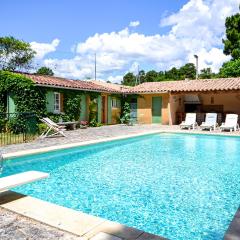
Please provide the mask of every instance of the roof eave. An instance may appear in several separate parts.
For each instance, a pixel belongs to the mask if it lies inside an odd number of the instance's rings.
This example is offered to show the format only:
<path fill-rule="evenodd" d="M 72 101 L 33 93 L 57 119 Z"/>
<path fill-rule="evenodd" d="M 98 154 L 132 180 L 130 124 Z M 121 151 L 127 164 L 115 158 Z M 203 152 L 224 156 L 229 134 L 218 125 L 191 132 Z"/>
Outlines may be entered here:
<path fill-rule="evenodd" d="M 158 92 L 146 91 L 137 91 L 135 92 L 124 92 L 124 94 L 167 94 L 170 92 L 168 91 L 162 91 L 160 92 L 156 91 Z"/>
<path fill-rule="evenodd" d="M 80 91 L 96 92 L 105 93 L 118 93 L 120 92 L 116 92 L 104 90 L 89 89 L 85 88 L 74 88 L 70 87 L 58 86 L 54 85 L 42 84 L 36 83 L 36 86 L 43 87 L 53 88 L 62 89 L 66 89 Z"/>

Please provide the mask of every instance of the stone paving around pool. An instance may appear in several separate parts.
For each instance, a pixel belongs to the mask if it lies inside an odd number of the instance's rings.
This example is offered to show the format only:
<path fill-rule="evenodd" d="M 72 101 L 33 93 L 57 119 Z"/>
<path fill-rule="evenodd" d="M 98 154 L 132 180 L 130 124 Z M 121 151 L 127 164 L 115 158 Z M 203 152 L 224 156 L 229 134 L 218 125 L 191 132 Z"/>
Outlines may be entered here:
<path fill-rule="evenodd" d="M 91 240 L 165 240 L 162 237 L 147 233 L 137 229 L 125 226 L 124 225 L 77 211 L 31 197 L 20 194 L 11 191 L 8 191 L 0 193 L 0 239 L 7 239 L 11 234 L 12 239 L 68 239 Z M 34 232 L 36 234 L 33 238 Z"/>
<path fill-rule="evenodd" d="M 8 191 L 0 194 L 0 239 L 8 240 L 13 239 L 45 239 L 88 240 L 86 239 L 95 240 L 161 240 L 164 238 L 141 231 L 137 229 L 127 227 L 104 219 L 98 218 L 79 212 L 52 204 L 27 196 L 22 196 L 16 193 Z M 32 142 L 7 146 L 0 149 L 5 154 L 11 154 L 23 151 L 31 151 L 39 149 L 55 148 L 64 145 L 82 144 L 88 141 L 95 141 L 120 137 L 126 137 L 137 134 L 145 134 L 153 132 L 169 132 L 176 133 L 180 132 L 205 134 L 235 135 L 240 136 L 240 132 L 232 133 L 221 133 L 219 130 L 215 132 L 196 130 L 180 130 L 178 126 L 162 126 L 154 125 L 141 125 L 129 126 L 121 125 L 105 126 L 98 128 L 92 128 L 75 130 L 66 132 L 67 137 L 62 137 L 47 139 L 38 139 Z"/>
<path fill-rule="evenodd" d="M 210 134 L 233 135 L 240 135 L 240 131 L 229 133 L 231 132 L 220 132 L 219 130 L 210 132 L 208 131 L 202 131 L 198 129 L 196 130 L 180 130 L 179 126 L 173 126 L 154 124 L 147 125 L 136 125 L 132 126 L 120 125 L 116 125 L 106 126 L 95 128 L 79 129 L 71 131 L 66 132 L 67 137 L 58 137 L 54 138 L 38 139 L 32 142 L 20 144 L 11 145 L 0 148 L 1 153 L 10 153 L 24 150 L 44 148 L 44 147 L 57 146 L 64 144 L 78 143 L 93 140 L 99 140 L 104 138 L 108 138 L 122 136 L 129 136 L 127 135 L 146 133 L 153 131 L 174 132 L 199 133 L 204 134 Z"/>

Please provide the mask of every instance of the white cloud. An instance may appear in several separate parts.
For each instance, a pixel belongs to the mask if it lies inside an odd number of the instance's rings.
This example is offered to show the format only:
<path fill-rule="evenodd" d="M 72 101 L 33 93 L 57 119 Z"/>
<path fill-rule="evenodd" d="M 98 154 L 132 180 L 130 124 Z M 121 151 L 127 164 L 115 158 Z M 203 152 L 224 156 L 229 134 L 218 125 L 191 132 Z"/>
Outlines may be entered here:
<path fill-rule="evenodd" d="M 57 50 L 56 49 L 58 46 L 60 42 L 60 40 L 56 38 L 57 39 L 55 39 L 50 43 L 45 43 L 31 42 L 30 44 L 32 48 L 32 49 L 36 51 L 36 58 L 39 59 L 43 59 L 47 53 L 53 52 Z"/>
<path fill-rule="evenodd" d="M 135 61 L 135 62 L 132 63 L 132 64 L 127 72 L 131 72 L 135 74 L 137 74 L 140 66 L 139 67 L 139 63 Z"/>
<path fill-rule="evenodd" d="M 44 61 L 44 65 L 54 70 L 55 75 L 62 77 L 77 78 L 84 79 L 88 78 L 92 78 L 93 76 L 92 74 L 94 70 L 94 66 L 90 64 L 87 60 L 79 56 L 77 56 L 71 59 L 60 59 L 62 60 L 56 59 L 45 59 Z"/>
<path fill-rule="evenodd" d="M 122 82 L 123 78 L 123 76 L 122 75 L 118 75 L 116 76 L 109 76 L 107 79 L 107 81 L 111 81 L 109 82 L 120 84 Z"/>
<path fill-rule="evenodd" d="M 140 25 L 140 21 L 132 21 L 131 23 L 130 21 L 129 27 L 136 27 Z"/>
<path fill-rule="evenodd" d="M 219 68 L 221 67 L 223 63 L 230 60 L 230 56 L 227 56 L 223 54 L 222 49 L 217 48 L 213 48 L 209 51 L 205 50 L 207 49 L 203 49 L 198 53 L 199 59 L 199 70 L 210 67 L 212 68 L 213 72 L 218 72 Z M 193 55 L 189 55 L 189 62 L 194 63 L 196 61 Z"/>
<path fill-rule="evenodd" d="M 223 46 L 222 41 L 225 31 L 225 18 L 228 16 L 238 12 L 239 0 L 189 0 L 179 11 L 161 19 L 160 25 L 170 27 L 170 31 L 165 34 L 146 35 L 133 32 L 126 28 L 120 31 L 100 34 L 98 33 L 86 39 L 86 41 L 78 43 L 75 48 L 76 57 L 71 59 L 62 59 L 64 60 L 53 59 L 45 60 L 45 64 L 54 64 L 58 66 L 56 69 L 57 73 L 62 76 L 71 76 L 75 78 L 83 78 L 88 74 L 93 76 L 94 68 L 94 53 L 97 53 L 97 66 L 99 78 L 110 79 L 114 81 L 120 80 L 120 76 L 130 69 L 132 71 L 136 71 L 136 64 L 149 68 L 159 70 L 165 70 L 174 66 L 178 67 L 188 62 L 195 62 L 193 55 L 198 53 L 200 68 L 211 67 L 213 71 L 217 71 L 224 61 L 228 61 L 229 57 L 225 56 L 222 51 Z M 129 26 L 138 25 L 137 22 L 131 22 Z"/>

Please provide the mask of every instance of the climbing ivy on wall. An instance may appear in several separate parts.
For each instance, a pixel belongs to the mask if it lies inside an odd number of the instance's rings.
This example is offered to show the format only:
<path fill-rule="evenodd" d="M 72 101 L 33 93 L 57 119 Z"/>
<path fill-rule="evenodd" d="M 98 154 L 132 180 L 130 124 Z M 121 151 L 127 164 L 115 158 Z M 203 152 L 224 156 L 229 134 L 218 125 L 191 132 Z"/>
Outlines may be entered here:
<path fill-rule="evenodd" d="M 6 112 L 7 108 L 7 98 L 8 94 L 12 94 L 13 99 L 16 107 L 16 112 L 31 112 L 41 116 L 45 113 L 46 109 L 46 105 L 45 92 L 37 87 L 32 80 L 20 74 L 10 72 L 6 71 L 0 70 L 0 112 Z"/>
<path fill-rule="evenodd" d="M 22 75 L 6 71 L 0 70 L 0 114 L 1 112 L 0 127 L 1 131 L 5 130 L 17 134 L 27 130 L 35 133 L 37 131 L 37 127 L 36 123 L 37 119 L 36 116 L 40 117 L 44 114 L 46 110 L 46 106 L 45 93 L 36 86 L 32 80 Z M 11 95 L 15 105 L 15 110 L 16 114 L 10 115 L 7 119 L 5 114 L 7 110 L 7 101 L 8 95 Z M 30 116 L 29 113 L 33 113 L 34 115 Z"/>
<path fill-rule="evenodd" d="M 63 96 L 63 109 L 64 113 L 56 113 L 48 112 L 46 115 L 54 121 L 57 122 L 61 121 L 59 120 L 66 121 L 71 121 L 73 120 L 78 121 L 80 120 L 81 106 L 81 96 L 86 93 L 84 92 L 78 91 L 76 90 L 64 89 L 46 88 L 45 91 L 58 92 L 62 94 Z"/>
<path fill-rule="evenodd" d="M 65 91 L 64 96 L 64 109 L 65 113 L 69 118 L 69 120 L 74 120 L 78 121 L 80 120 L 81 106 L 81 96 L 82 94 L 78 92 L 78 93 L 75 91 Z"/>
<path fill-rule="evenodd" d="M 90 99 L 89 108 L 89 120 L 90 126 L 96 127 L 98 124 L 97 117 L 98 119 L 97 115 L 98 111 L 97 102 L 98 96 L 101 95 L 100 93 L 96 92 L 90 92 L 89 95 Z"/>

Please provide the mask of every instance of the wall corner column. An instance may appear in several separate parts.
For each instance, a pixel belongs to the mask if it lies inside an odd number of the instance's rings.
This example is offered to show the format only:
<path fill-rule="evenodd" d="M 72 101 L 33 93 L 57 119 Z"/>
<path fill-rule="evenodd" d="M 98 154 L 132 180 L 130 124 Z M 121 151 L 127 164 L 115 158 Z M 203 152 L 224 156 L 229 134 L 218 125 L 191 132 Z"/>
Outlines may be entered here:
<path fill-rule="evenodd" d="M 113 97 L 109 96 L 107 98 L 107 106 L 108 104 L 107 111 L 108 111 L 107 116 L 107 122 L 108 124 L 112 124 L 112 106 L 111 101 L 112 103 L 112 98 Z"/>

